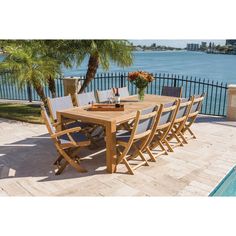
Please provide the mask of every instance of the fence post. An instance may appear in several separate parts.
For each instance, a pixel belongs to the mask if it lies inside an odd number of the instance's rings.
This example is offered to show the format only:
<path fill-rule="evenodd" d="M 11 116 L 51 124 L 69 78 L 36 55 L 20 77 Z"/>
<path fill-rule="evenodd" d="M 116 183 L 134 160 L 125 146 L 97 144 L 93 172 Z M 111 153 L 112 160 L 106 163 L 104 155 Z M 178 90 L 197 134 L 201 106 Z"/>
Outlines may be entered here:
<path fill-rule="evenodd" d="M 174 76 L 174 87 L 177 87 L 177 82 L 176 84 L 177 80 L 176 82 L 176 76 Z"/>
<path fill-rule="evenodd" d="M 32 102 L 32 89 L 30 84 L 28 82 L 27 84 L 27 89 L 28 101 L 31 102 Z"/>
<path fill-rule="evenodd" d="M 228 97 L 227 114 L 227 119 L 229 120 L 236 121 L 236 85 L 231 85 L 233 84 L 229 85 L 228 86 Z"/>
<path fill-rule="evenodd" d="M 121 76 L 120 87 L 124 87 L 124 77 L 122 73 Z"/>

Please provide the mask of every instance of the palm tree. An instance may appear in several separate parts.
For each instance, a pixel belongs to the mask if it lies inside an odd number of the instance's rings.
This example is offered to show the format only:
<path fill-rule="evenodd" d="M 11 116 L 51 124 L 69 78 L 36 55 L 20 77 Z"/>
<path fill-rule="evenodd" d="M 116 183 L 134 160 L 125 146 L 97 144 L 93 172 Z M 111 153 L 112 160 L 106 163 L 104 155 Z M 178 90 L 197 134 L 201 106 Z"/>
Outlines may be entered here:
<path fill-rule="evenodd" d="M 45 95 L 43 91 L 43 85 L 47 83 L 54 98 L 56 95 L 55 82 L 54 80 L 58 74 L 61 74 L 61 66 L 63 65 L 68 68 L 72 67 L 72 66 L 75 61 L 78 67 L 86 57 L 89 56 L 88 67 L 85 80 L 79 92 L 81 93 L 95 77 L 99 65 L 101 65 L 104 70 L 108 70 L 110 65 L 110 60 L 119 66 L 123 67 L 131 65 L 133 60 L 131 44 L 125 40 L 1 40 L 0 42 L 7 54 L 5 60 L 1 63 L 0 68 L 6 68 L 14 71 L 14 78 L 19 79 L 22 84 L 27 83 L 25 82 L 32 84 L 43 101 L 46 101 Z"/>
<path fill-rule="evenodd" d="M 74 58 L 74 51 L 70 46 L 70 40 L 38 40 L 33 43 L 38 44 L 37 47 L 38 51 L 40 54 L 42 59 L 47 60 L 52 60 L 57 64 L 56 67 L 61 69 L 61 65 L 67 68 L 71 68 L 73 64 Z M 53 77 L 51 73 L 47 79 L 47 81 L 48 87 L 52 95 L 52 97 L 56 97 L 56 93 L 55 80 L 56 76 Z"/>
<path fill-rule="evenodd" d="M 50 77 L 54 78 L 58 74 L 60 73 L 60 67 L 57 61 L 47 57 L 46 55 L 41 55 L 37 52 L 36 48 L 31 45 L 18 46 L 12 45 L 14 46 L 8 46 L 4 47 L 5 52 L 6 50 L 7 55 L 4 59 L 0 64 L 0 69 L 10 70 L 12 75 L 12 80 L 18 80 L 21 87 L 26 84 L 32 85 L 43 102 L 46 106 L 46 97 L 44 93 L 43 86 L 47 83 L 47 79 Z"/>
<path fill-rule="evenodd" d="M 48 74 L 44 81 L 46 85 L 47 84 L 50 91 L 52 95 L 52 97 L 56 97 L 56 91 L 55 80 L 58 74 L 61 73 L 61 66 L 68 68 L 72 67 L 74 59 L 73 52 L 69 46 L 68 48 L 68 44 L 70 44 L 70 40 L 0 40 L 0 44 L 6 49 L 8 47 L 13 47 L 17 50 L 28 50 L 35 51 L 35 53 L 30 55 L 35 55 L 43 61 L 47 64 L 54 65 L 54 73 L 52 67 L 51 73 Z"/>
<path fill-rule="evenodd" d="M 104 70 L 108 70 L 110 65 L 110 61 L 111 61 L 122 67 L 129 66 L 133 63 L 132 49 L 131 44 L 125 40 L 81 40 L 76 42 L 78 46 L 78 49 L 75 53 L 77 64 L 79 66 L 86 56 L 89 56 L 88 66 L 85 79 L 80 89 L 79 93 L 82 93 L 89 84 L 94 78 L 96 74 L 98 68 L 100 64 Z"/>

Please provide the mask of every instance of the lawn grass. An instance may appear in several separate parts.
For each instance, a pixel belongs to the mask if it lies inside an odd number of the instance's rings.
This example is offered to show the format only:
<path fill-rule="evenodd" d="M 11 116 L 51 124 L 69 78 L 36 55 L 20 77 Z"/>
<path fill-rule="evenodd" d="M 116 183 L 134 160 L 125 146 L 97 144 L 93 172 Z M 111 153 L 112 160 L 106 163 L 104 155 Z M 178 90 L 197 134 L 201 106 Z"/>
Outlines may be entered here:
<path fill-rule="evenodd" d="M 0 103 L 0 117 L 9 119 L 22 121 L 32 123 L 38 124 L 42 124 L 43 122 L 41 118 L 40 109 L 40 107 L 36 105 L 28 104 L 16 104 L 4 103 Z"/>

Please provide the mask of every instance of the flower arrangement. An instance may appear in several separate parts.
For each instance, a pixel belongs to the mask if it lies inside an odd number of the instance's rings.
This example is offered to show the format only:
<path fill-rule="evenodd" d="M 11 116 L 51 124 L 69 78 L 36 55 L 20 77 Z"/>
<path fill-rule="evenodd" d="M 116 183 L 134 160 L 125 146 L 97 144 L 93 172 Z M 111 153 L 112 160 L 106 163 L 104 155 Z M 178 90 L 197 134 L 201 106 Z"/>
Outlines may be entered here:
<path fill-rule="evenodd" d="M 135 85 L 138 89 L 138 96 L 140 101 L 144 100 L 144 98 L 145 90 L 148 85 L 148 83 L 152 82 L 154 79 L 152 75 L 152 74 L 149 73 L 144 71 L 136 71 L 134 72 L 130 72 L 128 75 L 128 80 Z"/>

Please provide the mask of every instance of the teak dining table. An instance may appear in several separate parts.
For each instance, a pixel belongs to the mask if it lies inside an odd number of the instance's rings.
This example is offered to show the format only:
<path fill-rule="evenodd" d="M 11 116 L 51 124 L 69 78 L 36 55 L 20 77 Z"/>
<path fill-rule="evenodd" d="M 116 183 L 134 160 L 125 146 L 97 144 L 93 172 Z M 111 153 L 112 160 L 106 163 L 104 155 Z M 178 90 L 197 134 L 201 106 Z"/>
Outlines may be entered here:
<path fill-rule="evenodd" d="M 124 104 L 124 111 L 89 111 L 85 109 L 89 106 L 71 108 L 71 109 L 57 111 L 58 123 L 62 124 L 63 119 L 68 119 L 79 120 L 83 122 L 97 124 L 101 125 L 105 127 L 106 139 L 106 160 L 107 172 L 111 173 L 115 172 L 116 168 L 116 129 L 117 125 L 125 122 L 135 118 L 137 110 L 141 110 L 149 107 L 155 105 L 163 104 L 173 102 L 177 99 L 173 97 L 154 95 L 146 94 L 144 100 L 145 101 L 138 101 L 137 95 L 135 95 L 124 98 L 121 99 L 121 103 Z M 61 127 L 58 128 L 61 129 Z"/>

